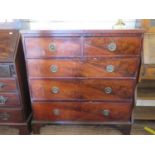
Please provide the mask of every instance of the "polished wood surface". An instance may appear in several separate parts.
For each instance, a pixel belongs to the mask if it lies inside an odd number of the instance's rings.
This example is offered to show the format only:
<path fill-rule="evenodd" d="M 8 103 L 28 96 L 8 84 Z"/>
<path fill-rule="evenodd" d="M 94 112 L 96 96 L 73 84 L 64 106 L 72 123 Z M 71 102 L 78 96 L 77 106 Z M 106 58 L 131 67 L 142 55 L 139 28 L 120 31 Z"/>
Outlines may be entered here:
<path fill-rule="evenodd" d="M 18 31 L 14 30 L 0 30 L 0 62 L 8 62 L 13 61 L 14 57 L 14 51 L 16 47 L 16 38 L 20 36 L 19 35 Z"/>
<path fill-rule="evenodd" d="M 20 35 L 18 30 L 14 30 L 10 29 L 8 30 L 0 30 L 0 126 L 7 126 L 14 127 L 19 129 L 21 134 L 27 134 L 30 132 L 29 128 L 31 108 L 30 107 L 29 90 L 28 92 L 26 74 L 26 68 L 24 64 L 25 63 L 24 58 L 23 48 Z"/>
<path fill-rule="evenodd" d="M 26 54 L 27 57 L 29 58 L 46 57 L 62 57 L 66 56 L 70 57 L 77 56 L 81 56 L 81 41 L 79 37 L 60 37 L 62 38 L 56 37 L 46 37 L 42 38 L 25 38 Z M 52 45 L 54 46 L 53 52 L 52 49 L 50 52 L 49 46 Z"/>
<path fill-rule="evenodd" d="M 25 53 L 28 77 L 33 113 L 32 127 L 34 132 L 38 134 L 41 126 L 49 123 L 66 124 L 78 124 L 82 123 L 87 124 L 116 124 L 120 123 L 124 133 L 129 134 L 131 127 L 132 120 L 131 116 L 133 107 L 134 95 L 136 85 L 139 74 L 139 70 L 141 62 L 141 58 L 143 35 L 143 31 L 139 30 L 75 30 L 43 31 L 22 31 L 22 35 Z M 107 117 L 103 116 L 103 111 L 108 109 L 112 112 Z M 122 122 L 126 123 L 125 126 Z"/>
<path fill-rule="evenodd" d="M 141 38 L 139 37 L 86 37 L 84 43 L 84 55 L 91 56 L 96 56 L 113 55 L 140 55 L 141 42 Z M 116 50 L 111 52 L 112 51 L 109 51 L 107 46 L 111 43 L 115 43 L 116 45 Z"/>
<path fill-rule="evenodd" d="M 34 102 L 32 105 L 33 109 L 34 117 L 35 120 L 54 121 L 128 121 L 130 120 L 132 105 L 133 104 L 128 102 L 126 103 L 122 102 L 124 103 L 110 102 L 111 103 L 105 102 L 53 102 L 49 103 L 45 102 Z M 109 116 L 104 116 L 103 111 L 104 110 L 109 110 Z"/>
<path fill-rule="evenodd" d="M 7 106 L 19 106 L 20 104 L 20 102 L 18 94 L 12 93 L 0 93 L 0 98 L 3 98 L 7 100 L 4 102 L 3 103 L 0 99 L 0 107 L 1 107 L 4 106 L 2 107 Z"/>
<path fill-rule="evenodd" d="M 134 87 L 135 87 L 135 81 L 133 80 L 109 80 L 111 79 L 106 80 L 100 79 L 94 80 L 89 79 L 85 80 L 80 80 L 78 79 L 74 80 L 66 79 L 60 80 L 62 79 L 58 80 L 30 80 L 30 84 L 32 99 L 37 100 L 79 100 L 77 99 L 84 100 L 117 100 L 128 99 L 132 99 Z M 111 93 L 106 93 L 105 90 L 108 86 L 109 87 L 113 90 L 112 91 Z M 60 92 L 56 93 L 53 93 L 52 90 L 54 87 L 58 88 Z"/>
<path fill-rule="evenodd" d="M 24 118 L 25 119 L 23 115 L 23 111 L 20 109 L 0 109 L 0 123 L 3 123 L 1 122 L 6 123 L 20 123 L 24 122 Z"/>
<path fill-rule="evenodd" d="M 40 77 L 44 78 L 55 77 L 104 77 L 136 77 L 137 75 L 137 67 L 138 69 L 140 63 L 140 59 L 135 57 L 136 58 L 112 58 L 106 59 L 108 58 L 99 59 L 101 58 L 83 59 L 74 59 L 70 60 L 70 59 L 47 60 L 37 59 L 39 60 L 34 59 L 30 59 L 27 61 L 27 65 L 29 69 L 28 71 L 29 77 Z M 108 71 L 108 70 L 109 65 L 113 67 L 113 71 Z"/>
<path fill-rule="evenodd" d="M 17 87 L 16 80 L 14 79 L 1 79 L 0 77 L 0 93 L 2 91 L 3 92 L 8 91 L 13 92 L 17 91 Z"/>

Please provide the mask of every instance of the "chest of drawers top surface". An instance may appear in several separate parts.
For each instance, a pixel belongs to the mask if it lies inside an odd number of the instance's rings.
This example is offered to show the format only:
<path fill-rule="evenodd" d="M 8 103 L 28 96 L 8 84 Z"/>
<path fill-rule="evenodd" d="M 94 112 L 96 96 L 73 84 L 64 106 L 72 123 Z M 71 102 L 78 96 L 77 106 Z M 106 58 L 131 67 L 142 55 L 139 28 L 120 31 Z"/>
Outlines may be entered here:
<path fill-rule="evenodd" d="M 19 32 L 17 30 L 13 30 L 9 29 L 11 30 L 0 30 L 0 62 L 12 62 L 14 61 L 14 57 L 16 53 L 16 50 L 19 38 Z"/>

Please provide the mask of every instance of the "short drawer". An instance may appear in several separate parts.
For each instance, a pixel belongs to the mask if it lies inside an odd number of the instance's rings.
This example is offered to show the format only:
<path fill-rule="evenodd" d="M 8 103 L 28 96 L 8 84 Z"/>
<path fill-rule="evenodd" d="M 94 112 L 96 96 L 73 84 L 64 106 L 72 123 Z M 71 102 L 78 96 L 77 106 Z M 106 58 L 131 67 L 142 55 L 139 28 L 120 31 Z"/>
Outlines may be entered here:
<path fill-rule="evenodd" d="M 8 91 L 12 92 L 13 91 L 17 91 L 17 89 L 16 80 L 14 79 L 6 79 L 8 80 L 4 79 L 0 79 L 0 92 L 4 92 Z"/>
<path fill-rule="evenodd" d="M 29 76 L 32 77 L 82 77 L 136 77 L 137 74 L 139 70 L 140 59 L 138 58 L 107 58 L 103 59 L 91 58 L 93 59 L 89 59 L 81 60 L 75 59 L 71 60 L 67 59 L 63 60 L 60 59 L 56 60 L 41 60 L 31 59 L 27 60 L 28 70 Z"/>
<path fill-rule="evenodd" d="M 38 37 L 34 38 L 25 38 L 26 54 L 27 58 L 31 58 L 46 57 L 66 57 L 81 56 L 81 48 L 80 37 Z"/>
<path fill-rule="evenodd" d="M 4 64 L 0 63 L 0 78 L 3 77 L 8 77 L 8 78 L 13 76 L 15 74 L 15 70 L 13 65 L 12 64 L 8 64 L 2 63 Z"/>
<path fill-rule="evenodd" d="M 58 79 L 56 80 L 30 80 L 31 95 L 34 100 L 114 100 L 131 99 L 133 98 L 135 86 L 135 80 L 122 80 L 124 79 L 119 80 L 115 80 L 109 79 L 110 80 L 96 79 L 98 80 L 92 79 L 77 79 L 73 80 L 69 79 L 60 80 L 62 79 Z"/>
<path fill-rule="evenodd" d="M 141 49 L 141 41 L 142 43 L 141 37 L 86 37 L 84 41 L 84 55 L 87 56 L 96 56 L 113 55 L 140 55 Z"/>
<path fill-rule="evenodd" d="M 0 112 L 0 123 L 19 123 L 24 121 L 23 111 L 20 109 L 8 109 L 4 108 L 2 109 L 1 107 Z"/>
<path fill-rule="evenodd" d="M 18 94 L 12 93 L 0 93 L 0 106 L 16 106 L 20 105 L 19 97 Z"/>
<path fill-rule="evenodd" d="M 129 121 L 131 116 L 132 107 L 132 103 L 128 102 L 102 102 L 50 102 L 52 103 L 46 102 L 34 102 L 32 105 L 33 112 L 33 116 L 35 120 L 46 121 L 98 121 L 96 122 L 103 121 Z"/>

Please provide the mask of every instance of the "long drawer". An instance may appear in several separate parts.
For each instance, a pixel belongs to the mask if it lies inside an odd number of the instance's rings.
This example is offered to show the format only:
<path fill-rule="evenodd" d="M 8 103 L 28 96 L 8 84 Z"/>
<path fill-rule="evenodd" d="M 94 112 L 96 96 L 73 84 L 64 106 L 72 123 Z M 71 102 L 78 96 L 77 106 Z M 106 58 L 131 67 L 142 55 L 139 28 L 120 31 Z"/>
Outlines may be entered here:
<path fill-rule="evenodd" d="M 20 109 L 8 109 L 4 108 L 2 109 L 1 107 L 0 112 L 0 123 L 11 123 L 9 122 L 14 123 L 19 123 L 24 121 L 23 111 Z"/>
<path fill-rule="evenodd" d="M 98 121 L 96 122 L 103 121 L 129 121 L 131 116 L 132 103 L 128 102 L 118 102 L 120 103 L 114 102 L 49 102 L 33 102 L 32 105 L 33 112 L 33 116 L 35 120 L 52 121 Z"/>
<path fill-rule="evenodd" d="M 84 55 L 87 56 L 96 56 L 113 55 L 140 55 L 141 49 L 141 43 L 142 41 L 140 37 L 86 37 L 84 41 Z"/>
<path fill-rule="evenodd" d="M 20 105 L 19 97 L 18 94 L 14 93 L 0 93 L 0 107 L 3 106 L 16 106 Z"/>
<path fill-rule="evenodd" d="M 126 80 L 120 79 L 122 80 L 102 79 L 96 79 L 98 80 L 92 79 L 62 79 L 64 80 L 58 79 L 54 79 L 56 80 L 30 80 L 31 95 L 34 100 L 117 100 L 128 99 L 132 99 L 134 92 L 135 84 L 135 80 Z"/>
<path fill-rule="evenodd" d="M 53 60 L 37 59 L 31 59 L 27 60 L 28 70 L 29 77 L 79 77 L 136 77 L 138 70 L 140 59 L 135 57 L 136 58 L 107 58 L 101 59 L 97 58 L 89 59 L 71 59 L 73 60 L 67 59 L 57 59 Z"/>
<path fill-rule="evenodd" d="M 0 92 L 9 92 L 7 91 L 12 92 L 17 91 L 17 89 L 16 80 L 14 79 L 8 79 L 2 78 L 4 79 L 0 79 Z"/>
<path fill-rule="evenodd" d="M 33 38 L 33 37 L 31 38 L 25 38 L 25 40 L 26 54 L 27 58 L 31 58 L 46 57 L 46 58 L 51 57 L 66 57 L 81 56 L 81 41 L 80 37 L 37 37 Z"/>

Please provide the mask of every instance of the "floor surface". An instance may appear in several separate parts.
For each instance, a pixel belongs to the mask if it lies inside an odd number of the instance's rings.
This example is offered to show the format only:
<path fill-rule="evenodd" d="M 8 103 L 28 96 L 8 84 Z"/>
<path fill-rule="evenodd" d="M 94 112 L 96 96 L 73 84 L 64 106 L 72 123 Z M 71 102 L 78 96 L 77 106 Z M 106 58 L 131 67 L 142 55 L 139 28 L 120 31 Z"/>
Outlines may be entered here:
<path fill-rule="evenodd" d="M 54 125 L 50 126 L 42 127 L 41 130 L 40 134 L 43 135 L 121 135 L 121 133 L 120 131 L 113 128 L 101 126 L 101 125 L 88 126 L 78 125 Z M 131 135 L 150 135 L 149 133 L 144 130 L 145 125 L 146 126 L 151 128 L 155 130 L 155 121 L 137 121 L 133 124 L 132 128 Z M 18 134 L 18 130 L 17 129 L 13 129 L 8 127 L 2 127 L 1 125 L 0 130 L 0 135 L 14 135 Z"/>

